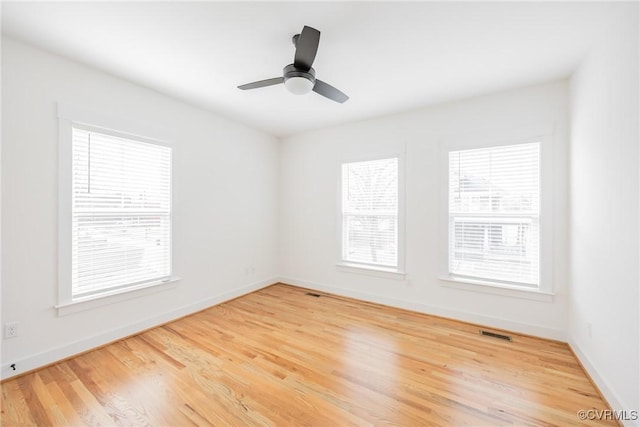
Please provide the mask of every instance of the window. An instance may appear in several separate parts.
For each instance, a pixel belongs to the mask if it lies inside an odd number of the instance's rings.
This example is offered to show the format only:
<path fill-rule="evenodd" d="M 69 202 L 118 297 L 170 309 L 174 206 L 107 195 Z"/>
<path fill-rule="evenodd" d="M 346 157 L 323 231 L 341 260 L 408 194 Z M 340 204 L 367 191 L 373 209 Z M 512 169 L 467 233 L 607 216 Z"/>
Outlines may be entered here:
<path fill-rule="evenodd" d="M 70 268 L 70 292 L 71 301 L 118 290 L 133 288 L 152 282 L 168 280 L 171 273 L 171 148 L 144 140 L 89 127 L 73 124 L 71 130 L 71 173 Z"/>
<path fill-rule="evenodd" d="M 399 201 L 399 161 L 398 157 L 377 160 L 348 163 L 342 164 L 342 264 L 392 271 L 399 271 L 399 217 L 398 213 Z"/>
<path fill-rule="evenodd" d="M 538 288 L 540 284 L 540 142 L 520 144 L 449 152 L 449 233 L 448 264 L 450 276 L 480 280 L 532 288 Z"/>

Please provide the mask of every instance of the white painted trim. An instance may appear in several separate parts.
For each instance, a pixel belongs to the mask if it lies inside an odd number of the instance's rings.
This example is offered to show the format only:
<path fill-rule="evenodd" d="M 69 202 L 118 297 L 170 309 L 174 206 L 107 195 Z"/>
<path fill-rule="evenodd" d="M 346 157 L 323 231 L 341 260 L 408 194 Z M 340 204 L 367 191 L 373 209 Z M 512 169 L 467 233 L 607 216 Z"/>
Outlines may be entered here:
<path fill-rule="evenodd" d="M 439 279 L 445 282 L 441 286 L 456 289 L 511 297 L 546 302 L 552 302 L 555 294 L 550 292 L 542 291 L 537 288 L 526 288 L 521 286 L 502 284 L 496 282 L 492 282 L 448 276 L 440 276 Z"/>
<path fill-rule="evenodd" d="M 30 371 L 83 352 L 123 338 L 202 310 L 250 293 L 271 285 L 277 282 L 277 278 L 272 278 L 253 283 L 200 301 L 124 326 L 120 327 L 77 341 L 59 346 L 40 353 L 33 354 L 18 360 L 3 360 L 1 375 L 2 380 Z M 14 372 L 10 369 L 10 365 L 15 363 L 17 368 Z"/>
<path fill-rule="evenodd" d="M 280 277 L 279 282 L 295 286 L 299 286 L 315 290 L 375 303 L 438 316 L 510 331 L 550 339 L 566 342 L 566 331 L 550 328 L 544 326 L 519 322 L 501 318 L 483 315 L 478 313 L 466 312 L 444 308 L 412 301 L 403 300 L 346 289 L 330 285 L 317 283 L 289 277 Z"/>
<path fill-rule="evenodd" d="M 621 401 L 605 379 L 600 374 L 584 351 L 581 348 L 576 341 L 569 337 L 568 343 L 576 356 L 610 406 L 613 411 L 627 411 L 627 413 L 633 410 L 640 410 L 640 408 L 636 408 L 632 402 L 625 405 Z M 632 421 L 620 421 L 626 427 L 636 427 L 640 426 L 640 420 Z"/>
<path fill-rule="evenodd" d="M 72 123 L 70 120 L 60 117 L 58 124 L 58 243 L 57 253 L 58 257 L 58 281 L 57 285 L 58 291 L 58 303 L 66 302 L 72 300 L 72 289 L 71 285 L 72 279 L 72 199 Z"/>
<path fill-rule="evenodd" d="M 99 295 L 87 298 L 74 299 L 72 285 L 72 172 L 73 128 L 77 127 L 90 132 L 94 131 L 120 138 L 132 139 L 136 141 L 168 147 L 173 152 L 172 144 L 158 137 L 141 136 L 149 127 L 124 117 L 110 116 L 63 103 L 58 103 L 58 211 L 58 302 L 55 307 L 59 316 L 65 315 L 124 300 L 126 292 L 134 292 L 130 299 L 153 291 L 149 289 L 143 292 L 142 289 L 151 286 L 165 287 L 167 281 L 131 285 L 120 289 L 110 289 Z M 171 154 L 169 165 L 169 197 L 171 204 L 169 215 L 169 226 L 170 242 L 169 251 L 170 281 L 179 280 L 173 274 L 173 164 L 173 155 Z M 150 135 L 159 135 L 156 128 Z M 96 298 L 106 298 L 100 303 Z"/>
<path fill-rule="evenodd" d="M 552 255 L 553 251 L 554 229 L 553 217 L 554 213 L 553 198 L 554 176 L 554 160 L 553 145 L 557 138 L 556 131 L 556 126 L 554 122 L 539 122 L 527 124 L 521 124 L 517 127 L 501 129 L 489 129 L 474 131 L 465 131 L 458 134 L 443 135 L 440 139 L 439 145 L 440 169 L 440 200 L 439 239 L 440 255 L 438 261 L 441 276 L 449 276 L 449 186 L 449 152 L 459 150 L 483 148 L 536 142 L 540 143 L 540 248 L 539 261 L 540 265 L 539 290 L 544 293 L 553 293 L 555 287 L 553 282 L 554 268 Z"/>
<path fill-rule="evenodd" d="M 117 112 L 109 112 L 90 110 L 78 105 L 71 104 L 63 102 L 57 102 L 57 113 L 59 120 L 64 120 L 78 124 L 88 125 L 93 128 L 98 128 L 102 130 L 115 131 L 118 136 L 141 138 L 154 143 L 165 143 L 172 138 L 173 134 L 170 128 L 164 126 L 158 123 L 151 123 L 133 119 L 122 115 Z"/>
<path fill-rule="evenodd" d="M 357 267 L 357 263 L 353 263 L 343 259 L 343 190 L 343 168 L 344 164 L 381 160 L 395 158 L 398 160 L 398 198 L 397 221 L 397 260 L 396 273 L 404 275 L 405 262 L 406 258 L 406 213 L 405 209 L 406 201 L 406 186 L 405 182 L 406 170 L 406 144 L 403 144 L 401 150 L 396 149 L 384 150 L 377 150 L 375 155 L 359 155 L 344 156 L 338 163 L 337 185 L 336 224 L 336 238 L 338 251 L 338 255 L 336 263 L 338 266 Z M 367 274 L 365 270 L 377 270 L 375 266 L 369 267 L 363 264 L 359 270 L 351 270 L 350 273 L 360 273 Z M 384 270 L 384 266 L 377 269 Z"/>
<path fill-rule="evenodd" d="M 336 265 L 338 271 L 349 273 L 363 274 L 372 276 L 397 280 L 405 280 L 406 275 L 404 271 L 399 271 L 392 269 L 386 269 L 379 267 L 369 266 L 357 264 L 345 263 L 340 263 Z"/>
<path fill-rule="evenodd" d="M 57 310 L 58 316 L 63 316 L 87 310 L 146 295 L 157 292 L 174 288 L 180 279 L 179 277 L 172 276 L 162 281 L 147 282 L 133 286 L 120 289 L 111 290 L 98 294 L 54 306 Z"/>

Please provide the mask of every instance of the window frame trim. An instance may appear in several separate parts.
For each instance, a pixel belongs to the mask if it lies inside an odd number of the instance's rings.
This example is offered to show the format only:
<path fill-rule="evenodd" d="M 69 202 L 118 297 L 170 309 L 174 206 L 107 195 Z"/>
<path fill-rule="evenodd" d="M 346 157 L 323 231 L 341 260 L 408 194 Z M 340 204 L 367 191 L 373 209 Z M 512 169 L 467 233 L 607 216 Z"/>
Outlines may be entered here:
<path fill-rule="evenodd" d="M 57 303 L 54 307 L 60 316 L 84 310 L 79 306 L 96 307 L 139 296 L 147 293 L 166 289 L 167 285 L 179 281 L 180 277 L 175 275 L 173 267 L 173 228 L 174 209 L 173 198 L 173 146 L 160 135 L 167 134 L 163 129 L 146 124 L 133 122 L 128 119 L 110 116 L 80 108 L 71 104 L 57 103 L 58 127 L 58 243 L 57 247 L 58 261 L 58 292 Z M 112 136 L 168 147 L 172 149 L 171 174 L 172 178 L 169 184 L 169 191 L 171 196 L 170 215 L 170 256 L 171 272 L 170 276 L 115 289 L 109 289 L 87 296 L 73 298 L 72 279 L 72 174 L 73 161 L 72 157 L 73 127 L 85 130 L 94 131 Z"/>
<path fill-rule="evenodd" d="M 336 264 L 337 271 L 360 274 L 373 275 L 384 277 L 395 277 L 399 276 L 404 277 L 405 273 L 405 152 L 393 150 L 383 154 L 379 154 L 367 156 L 359 156 L 345 157 L 340 160 L 338 164 L 337 183 L 337 217 L 336 238 L 338 250 Z M 397 158 L 398 175 L 397 240 L 397 267 L 392 267 L 349 261 L 343 259 L 343 226 L 343 165 L 351 163 L 355 163 L 389 159 Z"/>
<path fill-rule="evenodd" d="M 440 138 L 440 152 L 441 182 L 439 247 L 440 257 L 439 266 L 441 286 L 487 293 L 496 293 L 509 296 L 520 293 L 527 295 L 536 294 L 553 295 L 553 241 L 554 237 L 553 222 L 553 139 L 555 128 L 554 123 L 535 123 L 501 131 L 487 131 L 467 132 Z M 540 233 L 539 262 L 539 283 L 537 287 L 526 286 L 515 282 L 495 281 L 481 277 L 470 277 L 451 274 L 449 270 L 449 222 L 450 218 L 449 205 L 449 152 L 523 144 L 540 142 L 540 192 L 539 219 Z M 503 292 L 506 288 L 510 292 Z"/>

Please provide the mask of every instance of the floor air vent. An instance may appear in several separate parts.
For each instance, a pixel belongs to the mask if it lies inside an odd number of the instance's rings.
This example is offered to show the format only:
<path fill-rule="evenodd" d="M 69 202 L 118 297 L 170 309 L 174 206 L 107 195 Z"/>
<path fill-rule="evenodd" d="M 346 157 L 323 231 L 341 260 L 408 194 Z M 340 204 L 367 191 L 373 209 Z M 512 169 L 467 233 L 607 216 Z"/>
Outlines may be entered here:
<path fill-rule="evenodd" d="M 310 296 L 318 298 L 322 295 L 315 293 L 307 292 L 306 295 L 308 296 Z"/>
<path fill-rule="evenodd" d="M 507 335 L 497 333 L 489 331 L 484 330 L 480 330 L 481 335 L 495 338 L 507 341 L 512 341 L 512 337 Z"/>

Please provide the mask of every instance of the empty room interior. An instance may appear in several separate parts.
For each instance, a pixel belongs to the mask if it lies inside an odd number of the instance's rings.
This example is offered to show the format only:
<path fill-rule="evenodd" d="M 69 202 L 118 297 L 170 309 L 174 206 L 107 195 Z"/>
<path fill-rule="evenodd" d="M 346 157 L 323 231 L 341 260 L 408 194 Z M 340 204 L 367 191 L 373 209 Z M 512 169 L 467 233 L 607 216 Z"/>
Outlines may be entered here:
<path fill-rule="evenodd" d="M 7 2 L 1 2 L 1 60 L 1 422 L 2 426 L 243 425 L 556 426 L 587 425 L 640 426 L 640 259 L 639 2 Z"/>

